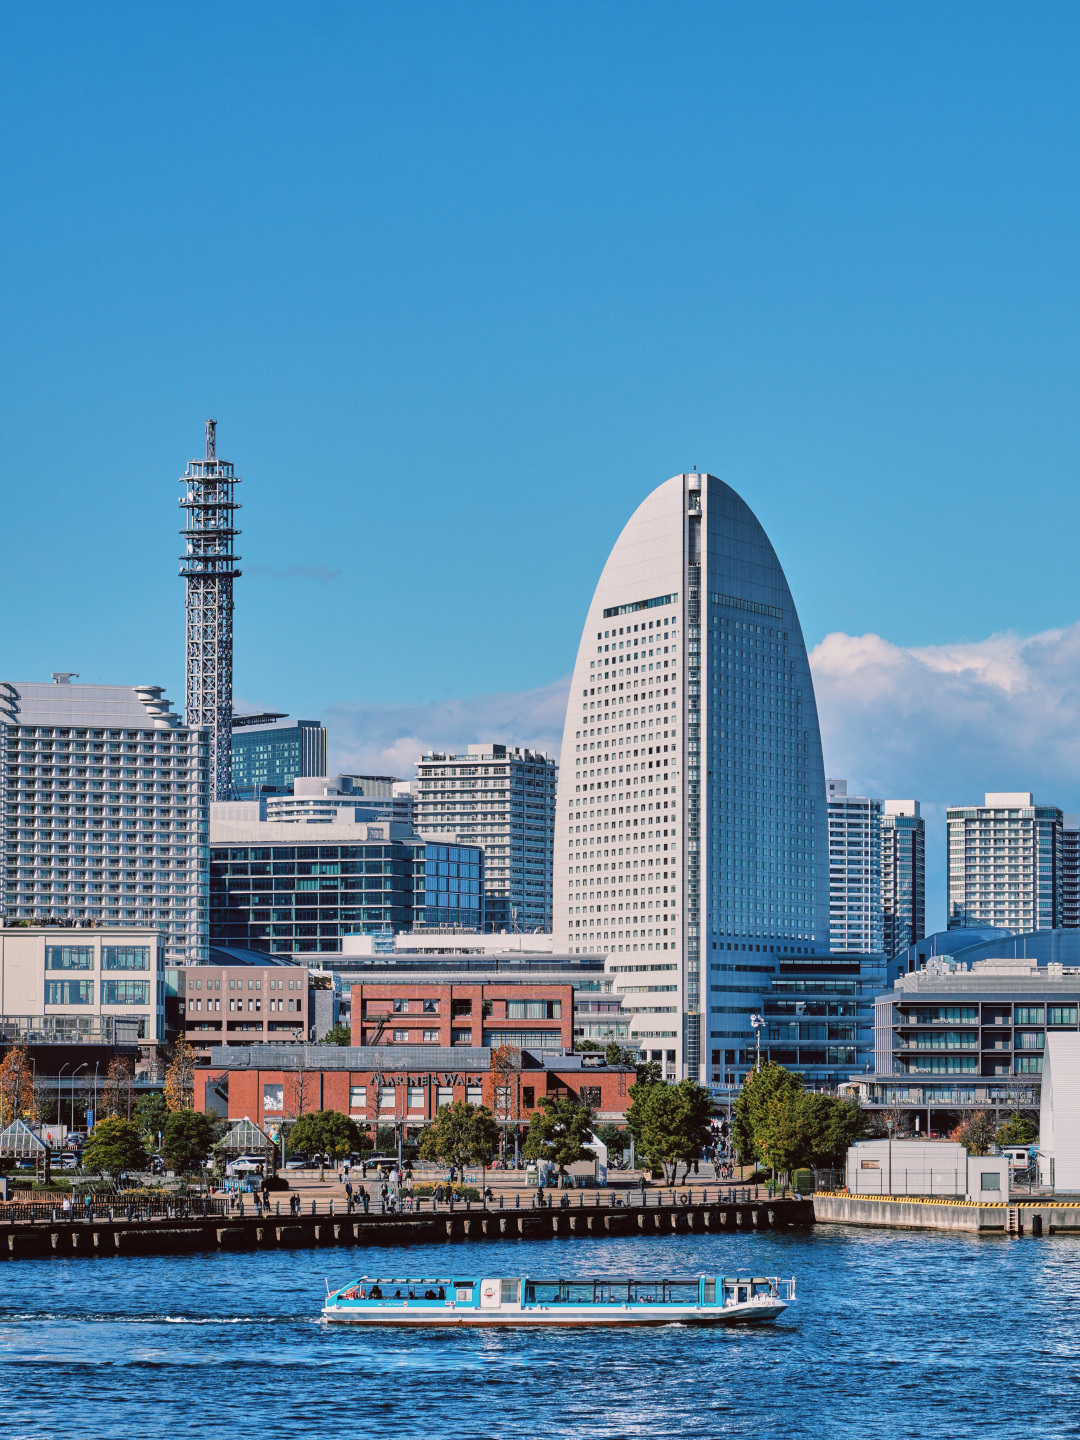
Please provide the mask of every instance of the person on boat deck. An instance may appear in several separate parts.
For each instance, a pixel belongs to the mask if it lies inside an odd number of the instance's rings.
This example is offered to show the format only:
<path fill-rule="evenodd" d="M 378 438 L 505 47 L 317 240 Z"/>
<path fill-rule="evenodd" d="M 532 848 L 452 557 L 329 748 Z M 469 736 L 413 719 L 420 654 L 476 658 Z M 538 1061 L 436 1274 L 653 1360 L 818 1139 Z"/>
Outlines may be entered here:
<path fill-rule="evenodd" d="M 445 1301 L 446 1297 L 445 1287 L 441 1286 L 440 1285 L 437 1297 L 440 1301 L 441 1300 Z"/>
<path fill-rule="evenodd" d="M 375 1299 L 382 1299 L 383 1295 L 381 1287 L 377 1284 L 372 1287 L 370 1294 L 370 1298 Z"/>
<path fill-rule="evenodd" d="M 394 1298 L 399 1299 L 403 1298 L 399 1288 L 395 1293 Z"/>

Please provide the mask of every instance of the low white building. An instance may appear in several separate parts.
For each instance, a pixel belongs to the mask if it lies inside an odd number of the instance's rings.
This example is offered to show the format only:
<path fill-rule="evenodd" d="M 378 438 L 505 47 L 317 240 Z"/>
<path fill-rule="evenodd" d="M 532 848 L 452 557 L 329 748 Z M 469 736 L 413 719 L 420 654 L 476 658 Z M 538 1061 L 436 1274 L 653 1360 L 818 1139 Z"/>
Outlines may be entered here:
<path fill-rule="evenodd" d="M 164 975 L 166 956 L 166 934 L 150 928 L 111 926 L 90 929 L 18 926 L 0 929 L 0 1011 L 5 1035 L 32 1043 L 48 1038 L 75 1041 L 81 1039 L 152 1047 L 164 1043 Z"/>
<path fill-rule="evenodd" d="M 991 1202 L 1008 1201 L 1009 1163 L 1006 1156 L 972 1156 L 961 1144 L 947 1141 L 880 1139 L 859 1142 L 847 1151 L 846 1186 L 850 1193 L 864 1195 L 939 1197 Z"/>
<path fill-rule="evenodd" d="M 1080 1056 L 1080 1031 L 1047 1031 L 1043 1058 L 1042 1085 L 1040 1112 L 1039 1167 L 1041 1183 L 1062 1191 L 1080 1191 Z"/>

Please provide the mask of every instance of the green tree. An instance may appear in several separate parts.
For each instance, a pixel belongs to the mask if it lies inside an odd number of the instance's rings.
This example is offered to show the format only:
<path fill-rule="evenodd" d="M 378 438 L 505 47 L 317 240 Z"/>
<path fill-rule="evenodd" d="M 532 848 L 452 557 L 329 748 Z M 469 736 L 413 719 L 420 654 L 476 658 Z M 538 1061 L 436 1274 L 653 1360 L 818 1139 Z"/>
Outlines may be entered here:
<path fill-rule="evenodd" d="M 634 1063 L 636 1072 L 636 1085 L 646 1085 L 659 1084 L 663 1083 L 662 1066 L 660 1062 L 652 1061 L 639 1061 Z"/>
<path fill-rule="evenodd" d="M 630 1142 L 630 1135 L 628 1131 L 610 1123 L 595 1126 L 594 1132 L 595 1138 L 606 1146 L 610 1157 L 618 1159 L 628 1150 Z"/>
<path fill-rule="evenodd" d="M 994 1141 L 998 1147 L 1028 1145 L 1038 1138 L 1038 1129 L 1030 1119 L 1019 1114 L 1014 1114 L 998 1127 L 994 1135 Z"/>
<path fill-rule="evenodd" d="M 646 1156 L 652 1169 L 662 1171 L 671 1184 L 677 1183 L 679 1161 L 688 1163 L 697 1157 L 710 1138 L 711 1100 L 707 1089 L 687 1079 L 674 1084 L 638 1084 L 630 1088 L 631 1106 L 627 1116 L 627 1124 L 640 1152 Z"/>
<path fill-rule="evenodd" d="M 757 1154 L 773 1172 L 790 1172 L 802 1157 L 804 1146 L 803 1116 L 805 1096 L 793 1088 L 782 1088 L 773 1093 L 767 1100 L 757 1117 L 754 1137 Z"/>
<path fill-rule="evenodd" d="M 332 1160 L 342 1159 L 364 1148 L 362 1136 L 355 1122 L 342 1113 L 330 1108 L 306 1113 L 289 1129 L 286 1140 L 287 1153 L 300 1152 L 319 1155 L 328 1154 Z"/>
<path fill-rule="evenodd" d="M 339 1022 L 328 1031 L 320 1043 L 327 1045 L 346 1047 L 351 1046 L 352 1041 L 350 1027 Z"/>
<path fill-rule="evenodd" d="M 584 1105 L 574 1096 L 544 1096 L 539 1098 L 539 1108 L 531 1116 L 522 1151 L 526 1159 L 544 1160 L 556 1165 L 561 1179 L 568 1166 L 594 1156 L 586 1147 L 594 1133 L 596 1118 L 591 1108 Z"/>
<path fill-rule="evenodd" d="M 487 1167 L 498 1153 L 500 1134 L 499 1127 L 490 1108 L 459 1101 L 439 1110 L 433 1123 L 425 1128 L 419 1141 L 419 1155 L 423 1159 L 454 1167 L 461 1173 L 467 1165 Z"/>
<path fill-rule="evenodd" d="M 214 1141 L 217 1127 L 212 1116 L 192 1110 L 169 1111 L 163 1128 L 162 1153 L 174 1170 L 183 1173 L 197 1170 L 206 1158 Z"/>
<path fill-rule="evenodd" d="M 137 1102 L 135 1112 L 135 1121 L 141 1135 L 149 1139 L 152 1146 L 156 1148 L 159 1134 L 163 1133 L 169 1110 L 163 1094 L 159 1092 L 150 1092 L 141 1096 Z"/>
<path fill-rule="evenodd" d="M 800 1111 L 801 1142 L 796 1160 L 817 1167 L 843 1168 L 848 1148 L 868 1135 L 871 1120 L 857 1100 L 845 1100 L 817 1093 L 804 1093 L 801 1098 Z"/>
<path fill-rule="evenodd" d="M 951 1133 L 950 1139 L 963 1145 L 970 1155 L 986 1155 L 995 1135 L 994 1119 L 990 1111 L 977 1111 L 964 1119 L 960 1125 Z"/>
<path fill-rule="evenodd" d="M 130 1170 L 141 1170 L 145 1166 L 147 1158 L 136 1123 L 115 1116 L 100 1121 L 95 1125 L 86 1142 L 83 1158 L 84 1168 L 114 1176 Z"/>
<path fill-rule="evenodd" d="M 802 1096 L 803 1082 L 801 1075 L 788 1071 L 778 1064 L 771 1062 L 748 1075 L 733 1106 L 732 1140 L 741 1162 L 745 1164 L 755 1159 L 764 1160 L 765 1156 L 758 1136 L 764 1135 L 766 1125 L 776 1127 L 776 1116 L 770 1113 L 771 1100 L 779 1095 Z"/>

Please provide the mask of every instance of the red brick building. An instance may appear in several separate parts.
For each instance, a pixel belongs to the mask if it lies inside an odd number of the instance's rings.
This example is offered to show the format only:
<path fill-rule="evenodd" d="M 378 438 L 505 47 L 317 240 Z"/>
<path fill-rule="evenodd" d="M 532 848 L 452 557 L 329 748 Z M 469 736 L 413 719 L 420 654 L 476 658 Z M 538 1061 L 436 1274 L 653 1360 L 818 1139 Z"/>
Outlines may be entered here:
<path fill-rule="evenodd" d="M 220 1109 L 226 1098 L 228 1119 L 249 1118 L 262 1128 L 324 1107 L 350 1115 L 361 1128 L 402 1124 L 416 1131 L 435 1118 L 437 1110 L 456 1101 L 487 1105 L 501 1122 L 525 1125 L 543 1095 L 573 1095 L 593 1108 L 604 1122 L 621 1123 L 630 1104 L 629 1091 L 637 1076 L 631 1067 L 606 1065 L 600 1055 L 530 1053 L 523 1057 L 523 1069 L 503 1077 L 490 1070 L 490 1052 L 473 1050 L 459 1058 L 442 1048 L 426 1065 L 399 1063 L 392 1045 L 369 1049 L 362 1064 L 356 1064 L 355 1052 L 319 1046 L 325 1064 L 311 1069 L 260 1068 L 258 1050 L 251 1051 L 252 1064 L 224 1069 L 216 1066 L 196 1072 L 195 1109 Z"/>
<path fill-rule="evenodd" d="M 506 1045 L 537 1051 L 573 1050 L 574 989 L 571 983 L 530 985 L 515 979 L 501 982 L 431 982 L 421 976 L 392 982 L 356 983 L 351 988 L 351 1030 L 353 1046 L 429 1045 L 433 1047 L 498 1047 Z"/>

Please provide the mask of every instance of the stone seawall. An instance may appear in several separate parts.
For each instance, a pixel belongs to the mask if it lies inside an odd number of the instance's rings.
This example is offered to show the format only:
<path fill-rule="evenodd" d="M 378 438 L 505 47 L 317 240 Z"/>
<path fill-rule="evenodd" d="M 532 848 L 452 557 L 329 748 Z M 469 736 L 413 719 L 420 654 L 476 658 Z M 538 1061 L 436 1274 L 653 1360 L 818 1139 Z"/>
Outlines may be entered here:
<path fill-rule="evenodd" d="M 919 1230 L 930 1229 L 1005 1235 L 1047 1235 L 1064 1232 L 1080 1232 L 1080 1203 L 1064 1201 L 1025 1201 L 1014 1204 L 986 1204 L 928 1199 L 867 1197 L 832 1193 L 813 1195 L 814 1222 L 821 1224 L 843 1224 Z"/>
<path fill-rule="evenodd" d="M 561 1208 L 521 1212 L 478 1209 L 411 1216 L 220 1216 L 127 1221 L 123 1218 L 61 1221 L 41 1220 L 0 1223 L 0 1258 L 65 1257 L 340 1246 L 355 1247 L 518 1238 L 542 1239 L 720 1233 L 784 1228 L 813 1223 L 812 1207 L 806 1200 L 782 1200 L 621 1208 Z"/>

